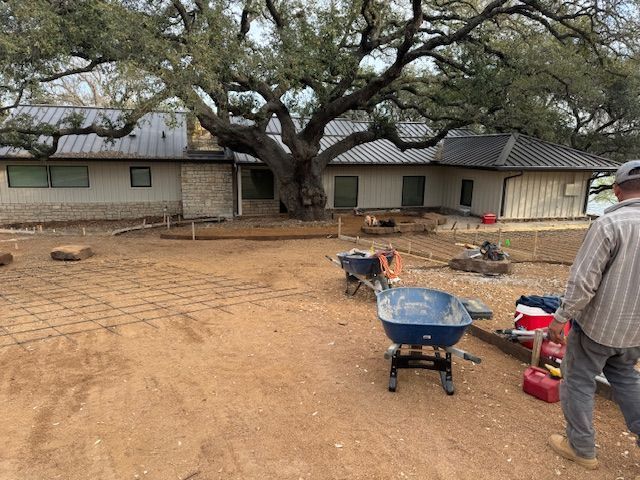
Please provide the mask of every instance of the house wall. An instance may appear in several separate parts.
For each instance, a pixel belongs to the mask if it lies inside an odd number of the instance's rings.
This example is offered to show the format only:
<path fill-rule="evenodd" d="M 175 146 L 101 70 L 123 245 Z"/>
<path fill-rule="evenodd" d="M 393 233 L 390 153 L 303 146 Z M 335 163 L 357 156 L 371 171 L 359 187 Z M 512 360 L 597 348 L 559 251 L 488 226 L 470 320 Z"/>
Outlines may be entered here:
<path fill-rule="evenodd" d="M 442 169 L 438 167 L 420 166 L 339 166 L 333 165 L 326 168 L 323 177 L 323 184 L 327 197 L 327 208 L 334 208 L 334 176 L 358 176 L 358 208 L 370 209 L 375 208 L 400 208 L 402 201 L 402 192 L 403 176 L 425 176 L 425 190 L 423 207 L 437 207 L 441 206 L 442 188 Z"/>
<path fill-rule="evenodd" d="M 274 216 L 280 213 L 280 200 L 278 182 L 274 180 L 274 199 L 242 199 L 242 184 L 241 177 L 243 169 L 260 168 L 265 168 L 245 165 L 238 167 L 238 182 L 238 195 L 241 200 L 242 209 L 240 213 L 244 216 L 250 216 L 254 215 L 259 216 Z"/>
<path fill-rule="evenodd" d="M 463 208 L 460 204 L 460 200 L 462 184 L 462 180 L 473 180 L 473 190 L 470 214 L 479 216 L 485 213 L 494 213 L 498 215 L 500 210 L 502 185 L 504 176 L 509 176 L 508 172 L 487 171 L 483 170 L 445 167 L 439 167 L 443 169 L 441 179 L 443 192 L 441 200 L 441 206 L 448 209 L 459 210 Z"/>
<path fill-rule="evenodd" d="M 26 164 L 43 165 L 42 162 L 26 161 L 0 160 L 0 223 L 39 222 L 77 220 L 138 218 L 146 216 L 161 216 L 165 213 L 174 214 L 181 213 L 180 168 L 179 163 L 165 162 L 64 161 L 52 161 L 47 164 L 54 165 L 80 165 L 88 167 L 90 188 L 12 188 L 8 187 L 7 165 L 22 165 Z M 131 187 L 129 166 L 149 166 L 151 170 L 152 187 Z"/>
<path fill-rule="evenodd" d="M 233 185 L 233 165 L 226 163 L 182 163 L 181 170 L 182 205 L 184 218 L 216 217 L 214 216 L 233 217 L 234 192 Z"/>
<path fill-rule="evenodd" d="M 555 172 L 525 172 L 522 176 L 510 179 L 507 182 L 504 219 L 552 218 L 570 218 L 584 216 L 584 203 L 589 180 L 591 176 L 591 172 Z M 575 185 L 575 187 L 567 187 L 567 185 Z"/>

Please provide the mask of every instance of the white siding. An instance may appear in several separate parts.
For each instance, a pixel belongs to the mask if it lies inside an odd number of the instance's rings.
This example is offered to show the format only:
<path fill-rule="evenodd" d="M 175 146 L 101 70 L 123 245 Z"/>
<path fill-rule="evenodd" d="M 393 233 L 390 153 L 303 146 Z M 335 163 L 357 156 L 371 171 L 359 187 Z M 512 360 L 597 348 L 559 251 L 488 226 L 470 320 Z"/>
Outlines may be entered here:
<path fill-rule="evenodd" d="M 457 210 L 461 208 L 460 201 L 462 185 L 462 180 L 473 180 L 473 187 L 471 209 L 471 214 L 479 216 L 485 213 L 494 213 L 499 216 L 502 186 L 504 177 L 509 175 L 509 173 L 503 172 L 468 169 L 456 168 L 443 168 L 442 182 L 443 190 L 443 194 L 441 200 L 441 206 L 451 209 Z"/>
<path fill-rule="evenodd" d="M 503 218 L 516 219 L 549 218 L 570 218 L 584 216 L 583 210 L 588 182 L 591 176 L 590 172 L 526 172 L 521 176 L 508 180 L 505 202 L 505 210 Z M 567 185 L 577 185 L 573 195 L 567 195 Z"/>
<path fill-rule="evenodd" d="M 64 161 L 50 162 L 51 165 L 81 165 L 88 166 L 90 188 L 8 188 L 7 165 L 22 165 L 26 164 L 43 165 L 37 162 L 11 161 L 1 160 L 0 165 L 0 204 L 59 203 L 110 203 L 176 201 L 181 201 L 180 164 L 171 162 L 153 162 L 143 161 L 139 162 L 89 161 Z M 152 187 L 131 188 L 129 166 L 147 166 L 151 168 Z"/>
<path fill-rule="evenodd" d="M 327 208 L 334 208 L 334 176 L 358 176 L 358 208 L 400 208 L 402 201 L 402 194 L 403 176 L 425 176 L 425 183 L 424 206 L 431 207 L 437 207 L 441 205 L 442 189 L 442 169 L 425 166 L 328 166 L 323 174 L 323 183 L 327 198 Z"/>

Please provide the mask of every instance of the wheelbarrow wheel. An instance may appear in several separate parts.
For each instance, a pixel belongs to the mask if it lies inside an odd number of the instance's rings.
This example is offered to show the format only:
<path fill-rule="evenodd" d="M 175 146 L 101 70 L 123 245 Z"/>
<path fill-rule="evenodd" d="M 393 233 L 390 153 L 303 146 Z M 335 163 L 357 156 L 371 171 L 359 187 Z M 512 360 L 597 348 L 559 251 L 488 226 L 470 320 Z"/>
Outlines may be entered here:
<path fill-rule="evenodd" d="M 378 293 L 384 290 L 386 290 L 390 288 L 389 284 L 386 277 L 382 274 L 380 275 L 376 275 L 372 280 L 372 282 L 375 288 L 375 292 Z"/>
<path fill-rule="evenodd" d="M 390 377 L 389 382 L 388 390 L 391 392 L 395 392 L 397 387 L 397 377 Z"/>

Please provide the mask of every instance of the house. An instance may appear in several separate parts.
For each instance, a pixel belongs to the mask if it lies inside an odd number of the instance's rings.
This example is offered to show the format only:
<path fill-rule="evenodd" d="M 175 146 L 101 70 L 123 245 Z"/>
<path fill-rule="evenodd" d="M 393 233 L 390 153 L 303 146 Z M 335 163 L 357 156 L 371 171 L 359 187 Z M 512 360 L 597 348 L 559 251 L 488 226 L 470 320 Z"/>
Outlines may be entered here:
<path fill-rule="evenodd" d="M 25 152 L 0 146 L 0 223 L 35 222 L 62 220 L 134 218 L 180 214 L 186 218 L 245 215 L 271 215 L 283 211 L 273 174 L 261 161 L 249 155 L 227 151 L 216 144 L 215 139 L 188 122 L 186 114 L 154 112 L 145 116 L 129 136 L 111 141 L 92 135 L 63 137 L 55 155 L 45 162 L 35 161 Z M 589 185 L 594 173 L 616 171 L 618 164 L 607 159 L 523 135 L 513 134 L 476 135 L 464 130 L 453 131 L 438 147 L 400 151 L 389 141 L 381 140 L 358 146 L 334 159 L 324 172 L 323 181 L 328 200 L 327 209 L 429 208 L 463 212 L 478 216 L 491 211 L 503 219 L 584 218 Z M 53 124 L 74 111 L 84 113 L 86 125 L 101 117 L 116 119 L 121 111 L 110 109 L 46 106 L 21 106 L 15 113 L 31 115 L 40 121 Z M 325 148 L 354 131 L 367 128 L 367 122 L 338 119 L 327 125 L 321 145 Z M 418 139 L 428 133 L 424 124 L 407 122 L 399 125 L 401 137 Z M 268 134 L 281 144 L 278 121 L 273 118 L 268 127 Z"/>

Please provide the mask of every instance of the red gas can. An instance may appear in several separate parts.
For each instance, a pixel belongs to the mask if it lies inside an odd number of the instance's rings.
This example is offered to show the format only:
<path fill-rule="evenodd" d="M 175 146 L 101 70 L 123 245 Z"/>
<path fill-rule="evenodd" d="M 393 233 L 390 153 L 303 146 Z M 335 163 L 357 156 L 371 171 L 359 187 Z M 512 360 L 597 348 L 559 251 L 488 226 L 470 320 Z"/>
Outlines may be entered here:
<path fill-rule="evenodd" d="M 548 403 L 554 403 L 559 401 L 559 388 L 560 380 L 551 377 L 549 373 L 545 370 L 537 367 L 529 367 L 524 371 L 523 380 L 523 391 Z"/>

